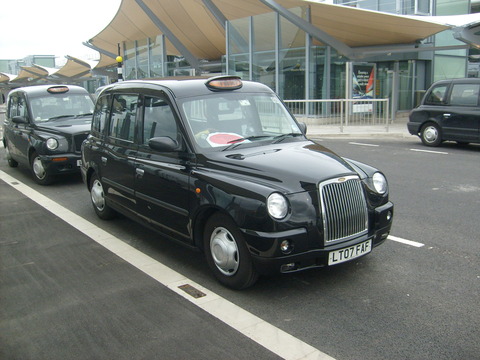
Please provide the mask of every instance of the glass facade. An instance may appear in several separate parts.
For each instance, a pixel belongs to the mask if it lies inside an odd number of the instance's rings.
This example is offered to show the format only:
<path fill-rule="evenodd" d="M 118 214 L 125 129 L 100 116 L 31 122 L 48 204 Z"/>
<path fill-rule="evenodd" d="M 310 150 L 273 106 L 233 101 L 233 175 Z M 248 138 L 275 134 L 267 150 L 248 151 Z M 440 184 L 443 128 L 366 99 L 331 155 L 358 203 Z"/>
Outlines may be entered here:
<path fill-rule="evenodd" d="M 270 87 L 286 100 L 311 99 L 339 99 L 351 96 L 346 90 L 352 86 L 353 79 L 347 78 L 347 68 L 352 65 L 352 61 L 338 54 L 333 48 L 323 45 L 296 25 L 279 14 L 273 12 L 228 21 L 226 27 L 226 54 L 222 59 L 222 68 L 211 66 L 210 74 L 224 73 L 263 83 Z M 377 98 L 391 98 L 394 110 L 410 110 L 418 102 L 418 94 L 436 80 L 467 76 L 467 50 L 447 50 L 428 53 L 420 53 L 395 54 L 378 58 L 366 59 L 366 63 L 374 69 L 372 77 L 374 89 L 369 95 Z M 160 35 L 155 38 L 151 38 L 124 43 L 124 78 L 129 79 L 194 75 L 194 71 L 182 57 L 165 55 L 172 52 L 164 35 Z M 470 0 L 366 0 L 355 2 L 344 0 L 336 0 L 338 4 L 346 4 L 365 9 L 408 15 L 414 14 L 427 15 L 448 15 L 469 13 Z M 454 39 L 452 31 L 445 31 L 430 38 L 427 42 L 437 46 L 446 46 L 464 44 Z M 309 6 L 287 9 L 302 19 L 309 21 Z"/>

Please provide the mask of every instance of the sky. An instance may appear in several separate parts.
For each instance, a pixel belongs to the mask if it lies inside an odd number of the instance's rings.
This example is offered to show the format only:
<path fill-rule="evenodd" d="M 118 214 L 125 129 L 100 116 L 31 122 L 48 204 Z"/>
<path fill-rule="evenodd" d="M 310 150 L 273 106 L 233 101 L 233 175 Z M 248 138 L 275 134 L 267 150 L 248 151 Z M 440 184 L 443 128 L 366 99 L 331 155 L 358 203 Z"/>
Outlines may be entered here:
<path fill-rule="evenodd" d="M 30 55 L 55 55 L 59 64 L 65 61 L 64 56 L 69 55 L 85 60 L 92 60 L 99 56 L 97 52 L 81 44 L 101 32 L 108 25 L 115 15 L 122 0 L 0 0 L 0 59 L 21 59 Z"/>

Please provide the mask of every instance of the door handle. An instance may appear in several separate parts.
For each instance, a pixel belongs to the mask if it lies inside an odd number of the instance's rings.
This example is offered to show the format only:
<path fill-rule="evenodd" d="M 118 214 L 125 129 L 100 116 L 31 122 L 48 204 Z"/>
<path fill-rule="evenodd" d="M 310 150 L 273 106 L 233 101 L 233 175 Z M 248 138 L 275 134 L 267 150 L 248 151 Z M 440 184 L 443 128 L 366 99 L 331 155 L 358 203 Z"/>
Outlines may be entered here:
<path fill-rule="evenodd" d="M 102 165 L 106 165 L 107 163 L 107 158 L 102 156 L 101 159 Z"/>
<path fill-rule="evenodd" d="M 144 170 L 140 168 L 136 168 L 136 173 L 138 177 L 143 177 L 144 174 Z"/>
<path fill-rule="evenodd" d="M 451 116 L 451 114 L 450 113 L 447 113 L 443 114 L 443 117 L 446 118 L 450 118 Z"/>

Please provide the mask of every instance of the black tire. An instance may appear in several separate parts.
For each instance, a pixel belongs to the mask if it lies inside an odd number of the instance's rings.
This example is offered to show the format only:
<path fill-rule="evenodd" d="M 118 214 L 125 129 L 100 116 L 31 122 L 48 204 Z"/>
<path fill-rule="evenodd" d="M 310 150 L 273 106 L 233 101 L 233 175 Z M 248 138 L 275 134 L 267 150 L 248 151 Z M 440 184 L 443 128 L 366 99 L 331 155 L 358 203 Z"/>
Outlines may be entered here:
<path fill-rule="evenodd" d="M 204 250 L 207 262 L 219 282 L 230 288 L 240 290 L 253 285 L 258 278 L 258 274 L 254 268 L 251 257 L 246 245 L 243 235 L 230 217 L 220 213 L 216 213 L 207 221 L 204 232 Z"/>
<path fill-rule="evenodd" d="M 18 162 L 14 160 L 11 156 L 8 146 L 8 143 L 4 142 L 5 147 L 6 157 L 8 164 L 10 167 L 14 168 L 18 166 Z"/>
<path fill-rule="evenodd" d="M 104 192 L 103 185 L 96 174 L 95 172 L 91 177 L 90 182 L 90 196 L 93 207 L 98 217 L 104 220 L 109 220 L 114 218 L 116 214 L 114 210 L 106 203 Z"/>
<path fill-rule="evenodd" d="M 31 153 L 30 162 L 30 167 L 33 178 L 35 182 L 41 185 L 48 185 L 52 183 L 54 179 L 54 177 L 46 171 L 42 162 L 39 156 L 36 152 Z"/>
<path fill-rule="evenodd" d="M 431 122 L 424 125 L 421 130 L 420 135 L 423 144 L 427 146 L 433 146 L 431 147 L 439 146 L 442 142 L 442 135 L 441 130 L 438 125 L 432 122 Z"/>

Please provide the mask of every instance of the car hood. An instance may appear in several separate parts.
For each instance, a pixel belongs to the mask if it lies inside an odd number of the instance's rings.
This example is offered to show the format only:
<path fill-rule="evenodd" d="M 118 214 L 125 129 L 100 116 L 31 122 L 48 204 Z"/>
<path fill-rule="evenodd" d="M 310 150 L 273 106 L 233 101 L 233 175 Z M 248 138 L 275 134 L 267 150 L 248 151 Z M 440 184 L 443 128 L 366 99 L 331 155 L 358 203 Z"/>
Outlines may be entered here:
<path fill-rule="evenodd" d="M 288 143 L 254 147 L 246 147 L 229 151 L 209 153 L 205 155 L 205 159 L 198 164 L 205 161 L 204 167 L 220 173 L 224 176 L 228 174 L 239 180 L 261 183 L 269 187 L 288 193 L 316 190 L 319 182 L 336 177 L 352 174 L 356 174 L 355 170 L 343 159 L 330 150 L 312 141 L 301 141 Z"/>
<path fill-rule="evenodd" d="M 91 117 L 82 117 L 78 118 L 68 118 L 47 122 L 37 125 L 37 128 L 44 131 L 67 134 L 83 133 L 91 130 Z"/>

